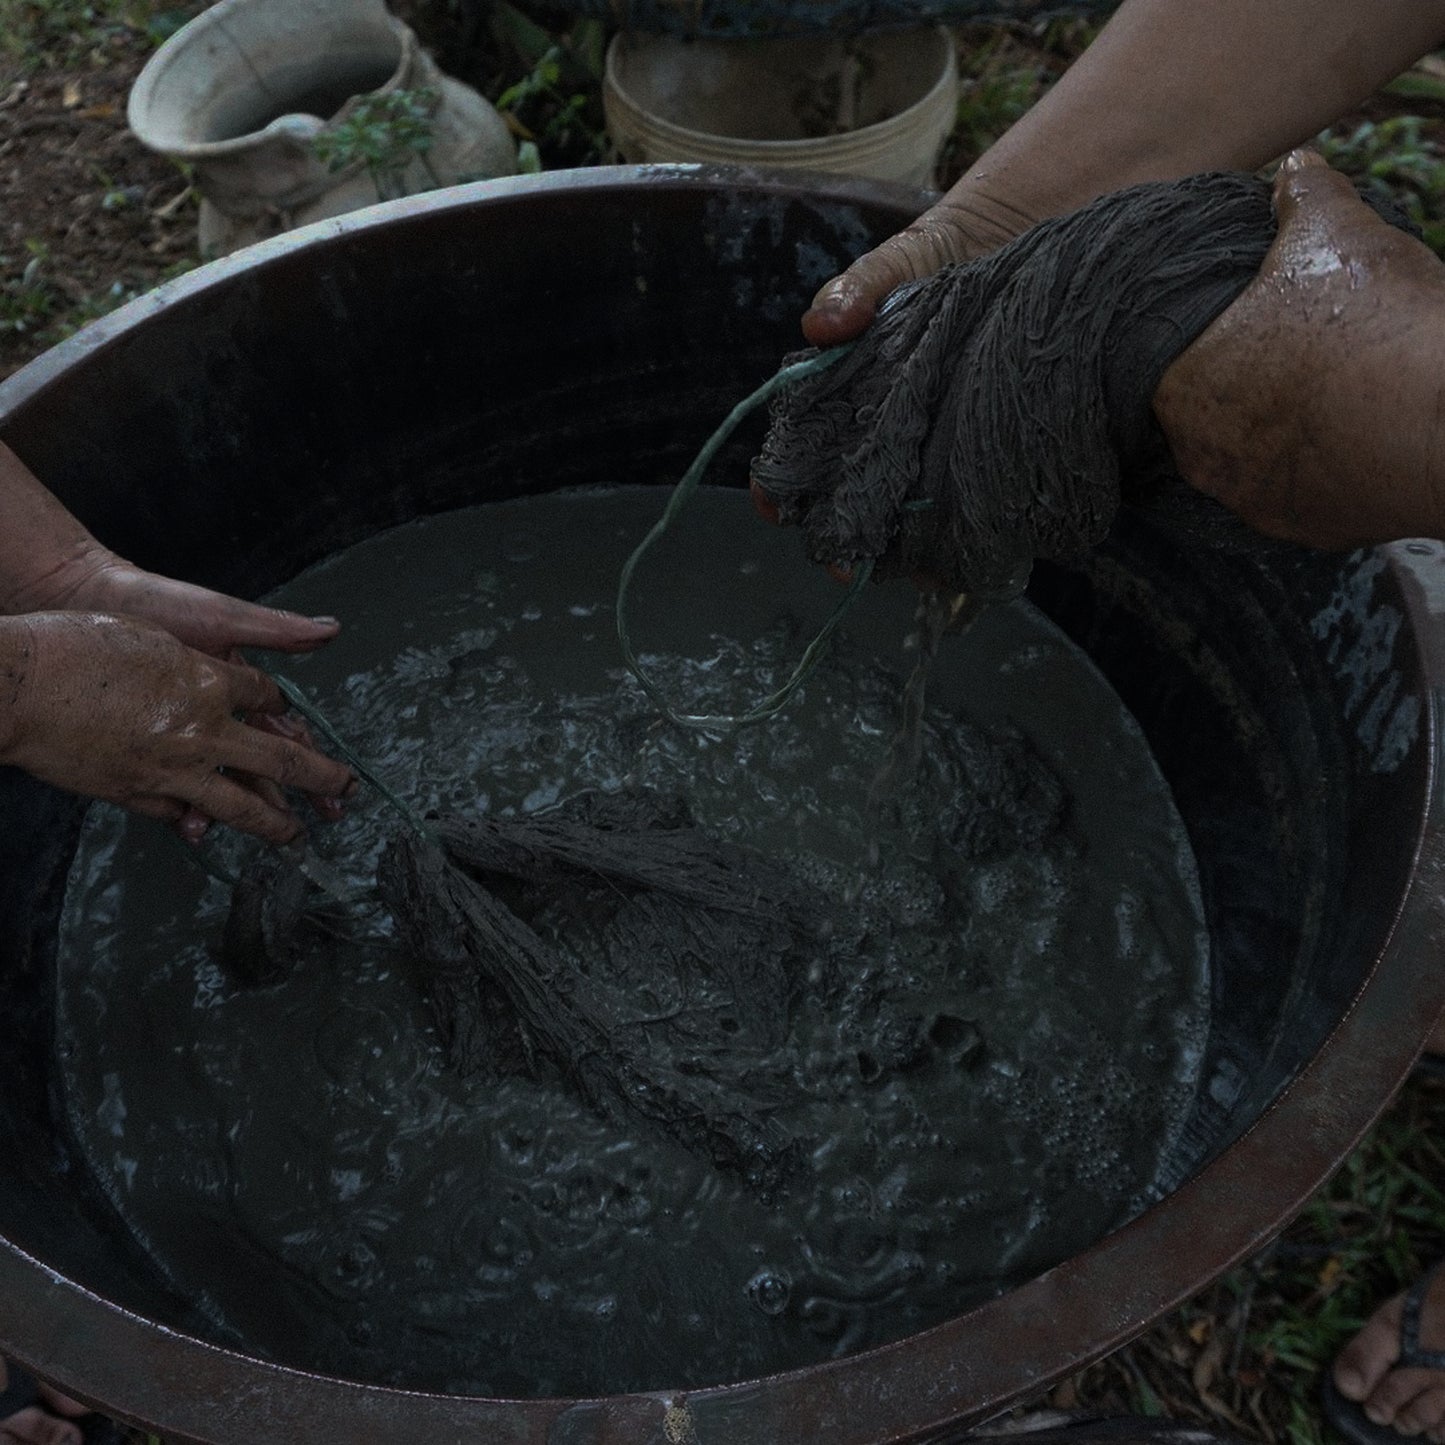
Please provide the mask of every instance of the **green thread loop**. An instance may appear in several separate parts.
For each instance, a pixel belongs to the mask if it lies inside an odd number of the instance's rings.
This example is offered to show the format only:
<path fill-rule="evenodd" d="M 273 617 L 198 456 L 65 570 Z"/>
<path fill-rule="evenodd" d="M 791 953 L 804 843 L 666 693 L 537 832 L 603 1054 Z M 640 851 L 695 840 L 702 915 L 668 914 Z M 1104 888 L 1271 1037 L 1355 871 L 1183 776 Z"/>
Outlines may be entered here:
<path fill-rule="evenodd" d="M 692 714 L 679 712 L 644 670 L 632 644 L 625 611 L 633 577 L 640 560 L 671 527 L 697 489 L 716 454 L 741 421 L 786 385 L 829 367 L 853 348 L 849 342 L 781 369 L 738 403 L 710 436 L 671 493 L 664 512 L 627 559 L 620 575 L 616 605 L 617 636 L 626 665 L 658 710 L 674 724 L 697 729 L 733 729 L 765 720 L 781 710 L 819 663 L 835 631 L 858 600 L 873 571 L 873 559 L 866 559 L 855 569 L 850 588 L 808 646 L 790 677 L 780 687 L 741 714 Z"/>
<path fill-rule="evenodd" d="M 873 559 L 866 559 L 857 567 L 847 593 L 806 648 L 797 666 L 785 683 L 743 714 L 687 714 L 678 712 L 643 669 L 630 640 L 625 613 L 632 578 L 641 559 L 670 528 L 696 490 L 719 449 L 741 421 L 784 386 L 832 365 L 852 348 L 852 342 L 784 367 L 736 405 L 709 438 L 673 490 L 663 514 L 627 559 L 620 576 L 616 605 L 616 629 L 626 664 L 654 704 L 673 723 L 693 728 L 735 728 L 764 720 L 781 710 L 819 663 L 833 634 L 857 601 L 873 572 Z M 347 742 L 294 682 L 282 675 L 262 669 L 288 701 L 419 836 L 435 844 L 436 833 Z M 195 850 L 186 850 L 192 862 L 218 881 L 234 886 L 235 879 L 214 861 Z"/>
<path fill-rule="evenodd" d="M 320 731 L 326 739 L 359 776 L 372 786 L 413 831 L 428 842 L 437 843 L 435 832 L 423 820 L 340 735 L 327 719 L 294 682 L 279 674 L 261 669 L 277 686 L 293 708 Z"/>

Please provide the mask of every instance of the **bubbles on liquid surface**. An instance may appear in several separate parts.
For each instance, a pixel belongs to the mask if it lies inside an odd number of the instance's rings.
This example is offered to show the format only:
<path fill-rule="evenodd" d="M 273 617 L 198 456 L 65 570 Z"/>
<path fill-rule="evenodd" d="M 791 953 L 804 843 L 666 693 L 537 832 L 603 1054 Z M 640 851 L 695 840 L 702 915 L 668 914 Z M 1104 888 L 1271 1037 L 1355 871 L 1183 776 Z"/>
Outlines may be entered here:
<path fill-rule="evenodd" d="M 460 1078 L 448 1070 L 408 962 L 391 955 L 387 920 L 367 913 L 364 952 L 317 952 L 272 989 L 238 990 L 213 963 L 225 891 L 175 866 L 168 841 L 97 809 L 77 859 L 58 966 L 67 1109 L 89 1168 L 163 1271 L 210 1312 L 215 1332 L 292 1365 L 394 1384 L 486 1394 L 590 1394 L 716 1383 L 809 1363 L 927 1326 L 1093 1240 L 1179 1169 L 1171 1147 L 1189 1106 L 1207 1000 L 1197 903 L 1181 828 L 1134 725 L 1085 661 L 1024 607 L 999 608 L 942 649 L 930 687 L 934 783 L 887 839 L 869 834 L 865 799 L 895 719 L 912 598 L 877 588 L 793 708 L 766 726 L 722 740 L 660 727 L 602 630 L 623 556 L 656 515 L 656 496 L 542 497 L 408 526 L 339 556 L 285 590 L 288 605 L 344 617 L 338 642 L 286 667 L 413 805 L 526 813 L 583 787 L 682 790 L 705 827 L 786 861 L 820 896 L 855 897 L 868 926 L 840 905 L 799 983 L 787 1123 L 804 1141 L 804 1169 L 774 1204 L 667 1141 L 603 1123 L 554 1079 Z M 726 712 L 776 686 L 835 599 L 831 585 L 801 572 L 793 538 L 750 525 L 746 499 L 702 496 L 695 537 L 639 581 L 637 639 L 671 693 Z M 1070 795 L 1070 830 L 1049 844 L 1021 848 L 982 829 L 974 841 L 1005 852 L 981 859 L 933 843 L 938 816 L 975 780 L 950 751 L 950 717 L 979 730 L 1016 723 Z M 311 842 L 364 900 L 390 817 L 369 793 Z M 677 1002 L 657 987 L 639 1015 Z M 245 1239 L 245 1269 L 218 1269 Z M 896 1028 L 869 1031 L 884 1005 Z"/>

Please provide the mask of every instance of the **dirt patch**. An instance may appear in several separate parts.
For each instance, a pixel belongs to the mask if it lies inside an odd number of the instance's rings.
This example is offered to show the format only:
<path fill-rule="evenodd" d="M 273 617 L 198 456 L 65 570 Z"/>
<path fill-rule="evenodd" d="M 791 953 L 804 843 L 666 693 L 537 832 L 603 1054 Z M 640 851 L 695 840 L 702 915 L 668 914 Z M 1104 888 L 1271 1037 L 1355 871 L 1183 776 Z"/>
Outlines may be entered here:
<path fill-rule="evenodd" d="M 146 35 L 125 29 L 108 36 L 75 67 L 48 69 L 0 62 L 0 378 L 78 326 L 196 263 L 196 205 L 187 178 L 176 165 L 145 150 L 126 128 L 124 112 L 129 87 L 153 48 Z"/>

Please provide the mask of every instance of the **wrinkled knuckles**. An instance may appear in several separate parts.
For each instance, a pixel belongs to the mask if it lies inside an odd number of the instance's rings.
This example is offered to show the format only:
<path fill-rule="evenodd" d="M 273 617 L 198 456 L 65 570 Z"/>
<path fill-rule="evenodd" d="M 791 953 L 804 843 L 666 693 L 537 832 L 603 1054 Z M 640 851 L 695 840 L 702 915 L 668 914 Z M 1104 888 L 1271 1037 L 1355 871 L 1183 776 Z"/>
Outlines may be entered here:
<path fill-rule="evenodd" d="M 277 783 L 287 787 L 295 785 L 307 772 L 306 761 L 302 750 L 295 743 L 279 740 L 271 753 L 275 760 L 272 776 Z"/>
<path fill-rule="evenodd" d="M 253 794 L 240 794 L 234 797 L 219 797 L 210 810 L 218 821 L 258 837 L 264 841 L 279 846 L 295 840 L 304 832 L 299 819 L 292 814 L 279 812 L 265 804 Z"/>

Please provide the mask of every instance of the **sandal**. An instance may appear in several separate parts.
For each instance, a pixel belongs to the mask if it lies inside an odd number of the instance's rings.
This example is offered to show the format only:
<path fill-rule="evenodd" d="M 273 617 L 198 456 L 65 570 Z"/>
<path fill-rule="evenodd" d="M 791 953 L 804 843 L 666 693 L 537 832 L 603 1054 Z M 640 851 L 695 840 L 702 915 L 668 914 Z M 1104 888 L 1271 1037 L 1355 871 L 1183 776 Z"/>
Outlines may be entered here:
<path fill-rule="evenodd" d="M 1322 1408 L 1327 1422 L 1346 1440 L 1355 1445 L 1399 1445 L 1407 1438 L 1390 1425 L 1377 1425 L 1367 1417 L 1361 1405 L 1344 1397 L 1334 1384 L 1332 1370 L 1326 1369 L 1322 1382 Z M 1442 1260 L 1423 1273 L 1410 1288 L 1404 1299 L 1400 1330 L 1400 1355 L 1392 1368 L 1424 1369 L 1445 1372 L 1445 1350 L 1425 1350 L 1420 1347 L 1420 1316 L 1424 1300 L 1432 1282 L 1445 1264 Z"/>

